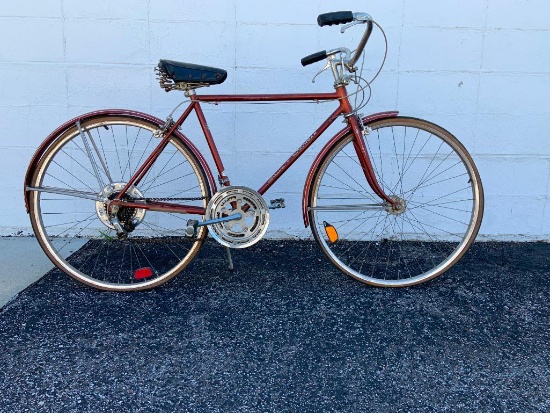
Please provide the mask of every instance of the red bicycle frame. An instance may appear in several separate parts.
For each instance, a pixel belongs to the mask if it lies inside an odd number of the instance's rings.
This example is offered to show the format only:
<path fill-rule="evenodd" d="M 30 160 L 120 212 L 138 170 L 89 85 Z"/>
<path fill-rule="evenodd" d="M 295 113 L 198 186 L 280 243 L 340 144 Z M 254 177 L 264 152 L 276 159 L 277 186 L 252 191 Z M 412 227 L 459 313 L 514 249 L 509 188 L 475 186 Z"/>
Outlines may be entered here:
<path fill-rule="evenodd" d="M 194 109 L 213 158 L 219 175 L 220 183 L 226 186 L 230 186 L 229 178 L 225 174 L 225 169 L 199 102 L 219 103 L 226 102 L 265 102 L 288 101 L 318 101 L 335 100 L 339 101 L 339 106 L 318 128 L 256 192 L 263 195 L 328 128 L 340 115 L 344 115 L 355 138 L 353 144 L 368 183 L 374 192 L 384 201 L 394 206 L 395 201 L 385 194 L 376 178 L 365 143 L 362 137 L 362 128 L 356 116 L 353 115 L 353 111 L 345 86 L 338 86 L 335 92 L 329 93 L 295 94 L 235 95 L 202 95 L 190 94 L 191 103 L 178 119 L 170 128 L 160 143 L 128 182 L 125 187 L 111 203 L 111 205 L 122 205 L 129 207 L 169 212 L 184 213 L 204 215 L 205 211 L 203 207 L 189 206 L 164 202 L 149 202 L 145 204 L 123 200 L 123 196 L 131 186 L 139 184 L 150 168 L 167 145 L 171 136 L 185 121 Z"/>

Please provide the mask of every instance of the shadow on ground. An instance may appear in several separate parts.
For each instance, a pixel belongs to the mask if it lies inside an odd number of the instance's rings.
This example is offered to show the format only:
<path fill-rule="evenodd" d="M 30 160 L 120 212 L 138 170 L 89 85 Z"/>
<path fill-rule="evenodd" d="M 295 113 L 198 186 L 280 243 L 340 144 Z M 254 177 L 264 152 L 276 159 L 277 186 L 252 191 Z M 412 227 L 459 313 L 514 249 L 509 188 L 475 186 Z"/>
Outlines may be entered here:
<path fill-rule="evenodd" d="M 421 411 L 550 411 L 550 318 L 549 299 L 550 245 L 541 243 L 478 243 L 451 271 L 432 282 L 407 289 L 381 289 L 365 286 L 343 275 L 328 262 L 312 242 L 264 241 L 253 247 L 235 253 L 236 272 L 226 270 L 225 249 L 208 242 L 193 264 L 172 282 L 153 291 L 127 294 L 99 292 L 74 282 L 58 270 L 50 272 L 0 311 L 0 412 L 32 411 L 117 412 L 188 411 L 192 412 Z"/>

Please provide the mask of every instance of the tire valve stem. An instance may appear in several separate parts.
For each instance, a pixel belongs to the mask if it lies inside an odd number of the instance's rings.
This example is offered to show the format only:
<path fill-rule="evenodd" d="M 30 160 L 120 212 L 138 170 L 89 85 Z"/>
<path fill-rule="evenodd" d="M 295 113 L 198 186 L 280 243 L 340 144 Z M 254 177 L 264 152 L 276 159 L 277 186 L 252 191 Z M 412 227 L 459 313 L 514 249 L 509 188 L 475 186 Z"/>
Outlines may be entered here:
<path fill-rule="evenodd" d="M 333 243 L 337 242 L 339 238 L 338 233 L 335 227 L 325 221 L 323 221 L 324 228 L 327 236 L 330 242 Z"/>

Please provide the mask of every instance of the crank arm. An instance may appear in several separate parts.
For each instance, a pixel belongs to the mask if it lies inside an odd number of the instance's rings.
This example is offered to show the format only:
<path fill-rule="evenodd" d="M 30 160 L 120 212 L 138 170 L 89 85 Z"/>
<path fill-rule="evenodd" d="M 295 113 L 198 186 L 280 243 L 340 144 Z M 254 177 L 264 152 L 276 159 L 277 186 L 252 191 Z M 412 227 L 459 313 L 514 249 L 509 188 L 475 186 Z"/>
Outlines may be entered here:
<path fill-rule="evenodd" d="M 229 216 L 216 219 L 199 222 L 196 227 L 200 227 L 219 223 L 224 222 L 240 219 L 242 218 L 242 214 L 241 213 L 237 213 Z"/>
<path fill-rule="evenodd" d="M 200 222 L 197 220 L 189 220 L 187 223 L 187 227 L 184 235 L 188 238 L 195 238 L 197 233 L 197 228 L 205 226 L 235 220 L 242 219 L 242 213 L 238 213 L 225 217 Z"/>

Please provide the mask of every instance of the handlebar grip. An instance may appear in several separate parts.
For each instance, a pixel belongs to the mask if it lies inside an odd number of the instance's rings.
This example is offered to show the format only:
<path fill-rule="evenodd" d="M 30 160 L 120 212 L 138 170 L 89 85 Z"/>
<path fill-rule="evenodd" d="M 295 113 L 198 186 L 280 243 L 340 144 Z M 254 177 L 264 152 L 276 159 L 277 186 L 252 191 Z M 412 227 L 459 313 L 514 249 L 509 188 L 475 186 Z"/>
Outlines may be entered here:
<path fill-rule="evenodd" d="M 328 57 L 327 56 L 326 50 L 322 50 L 324 51 L 317 52 L 307 56 L 301 59 L 301 64 L 304 66 L 320 61 Z"/>
<path fill-rule="evenodd" d="M 317 19 L 318 25 L 322 27 L 326 25 L 332 25 L 337 24 L 335 25 L 352 22 L 354 18 L 353 16 L 353 12 L 349 11 L 339 11 L 335 12 L 326 13 L 319 15 Z"/>

